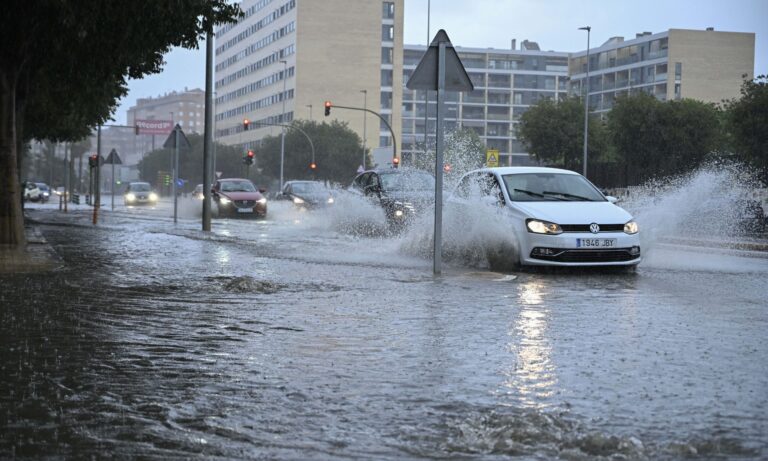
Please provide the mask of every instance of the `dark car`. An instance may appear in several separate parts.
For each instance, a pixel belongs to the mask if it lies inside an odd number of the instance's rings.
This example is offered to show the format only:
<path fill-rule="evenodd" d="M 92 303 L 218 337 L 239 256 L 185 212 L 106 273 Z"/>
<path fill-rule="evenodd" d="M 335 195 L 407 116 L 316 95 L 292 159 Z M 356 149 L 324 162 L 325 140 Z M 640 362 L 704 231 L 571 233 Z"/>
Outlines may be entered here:
<path fill-rule="evenodd" d="M 388 227 L 390 231 L 397 231 L 401 230 L 424 211 L 434 205 L 435 179 L 430 173 L 424 171 L 411 169 L 396 169 L 378 169 L 366 171 L 357 176 L 347 190 L 353 194 L 361 195 L 381 206 L 385 213 Z"/>
<path fill-rule="evenodd" d="M 238 216 L 265 217 L 267 212 L 267 199 L 263 194 L 265 190 L 256 188 L 250 180 L 239 178 L 217 179 L 212 189 L 212 199 L 217 204 L 218 214 L 220 217 L 227 216 Z"/>
<path fill-rule="evenodd" d="M 286 182 L 283 188 L 282 194 L 282 198 L 289 200 L 298 208 L 305 209 L 319 208 L 331 205 L 335 202 L 334 196 L 329 188 L 324 184 L 318 181 L 296 180 Z"/>
<path fill-rule="evenodd" d="M 41 194 L 41 200 L 42 202 L 46 202 L 50 199 L 51 191 L 50 187 L 45 183 L 41 182 L 37 182 L 36 184 Z"/>

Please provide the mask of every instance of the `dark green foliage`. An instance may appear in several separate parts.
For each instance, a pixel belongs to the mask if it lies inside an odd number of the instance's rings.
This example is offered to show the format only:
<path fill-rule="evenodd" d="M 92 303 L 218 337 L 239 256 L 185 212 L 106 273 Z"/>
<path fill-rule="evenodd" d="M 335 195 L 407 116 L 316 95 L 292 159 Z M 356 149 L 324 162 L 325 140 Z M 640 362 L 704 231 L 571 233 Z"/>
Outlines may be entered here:
<path fill-rule="evenodd" d="M 768 182 L 768 76 L 763 75 L 744 82 L 741 89 L 741 99 L 728 101 L 725 106 L 727 111 L 726 122 L 731 138 L 732 147 L 739 158 L 759 169 L 764 181 Z"/>

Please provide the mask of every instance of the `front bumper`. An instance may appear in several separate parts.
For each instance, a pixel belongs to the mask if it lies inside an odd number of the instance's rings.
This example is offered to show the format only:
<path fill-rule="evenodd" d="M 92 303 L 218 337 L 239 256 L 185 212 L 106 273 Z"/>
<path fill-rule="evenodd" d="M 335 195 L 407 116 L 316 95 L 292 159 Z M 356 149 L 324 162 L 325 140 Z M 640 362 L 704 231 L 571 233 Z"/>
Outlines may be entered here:
<path fill-rule="evenodd" d="M 218 209 L 220 214 L 231 216 L 254 217 L 265 217 L 267 213 L 267 203 L 261 203 L 251 200 L 237 200 L 224 204 L 218 202 Z"/>
<path fill-rule="evenodd" d="M 525 265 L 570 266 L 627 266 L 636 265 L 642 261 L 639 234 L 630 235 L 622 232 L 608 232 L 596 234 L 586 233 L 564 233 L 557 235 L 536 234 L 528 232 L 522 239 L 520 247 L 521 263 Z M 587 248 L 578 245 L 577 241 L 587 239 L 615 239 L 615 244 L 609 247 Z"/>

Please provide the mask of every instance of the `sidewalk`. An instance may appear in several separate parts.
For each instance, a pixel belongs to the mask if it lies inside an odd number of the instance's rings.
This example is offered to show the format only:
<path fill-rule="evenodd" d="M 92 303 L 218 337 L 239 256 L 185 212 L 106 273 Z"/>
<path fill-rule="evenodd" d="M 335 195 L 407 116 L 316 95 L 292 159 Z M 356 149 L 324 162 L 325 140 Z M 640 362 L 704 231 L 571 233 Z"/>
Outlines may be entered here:
<path fill-rule="evenodd" d="M 28 222 L 25 226 L 25 232 L 27 240 L 27 247 L 17 248 L 10 248 L 6 246 L 0 245 L 0 274 L 10 274 L 43 272 L 52 271 L 62 267 L 63 263 L 56 253 L 41 234 L 35 225 Z"/>

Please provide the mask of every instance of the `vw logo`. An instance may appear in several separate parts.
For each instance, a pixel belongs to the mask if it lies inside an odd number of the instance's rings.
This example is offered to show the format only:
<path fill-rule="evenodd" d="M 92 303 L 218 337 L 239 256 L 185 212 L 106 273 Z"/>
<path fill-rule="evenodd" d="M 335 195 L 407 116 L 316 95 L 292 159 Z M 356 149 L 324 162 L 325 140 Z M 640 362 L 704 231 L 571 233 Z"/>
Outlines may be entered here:
<path fill-rule="evenodd" d="M 595 234 L 599 233 L 600 229 L 599 225 L 597 223 L 593 223 L 591 224 L 590 225 L 590 232 L 594 234 Z"/>

